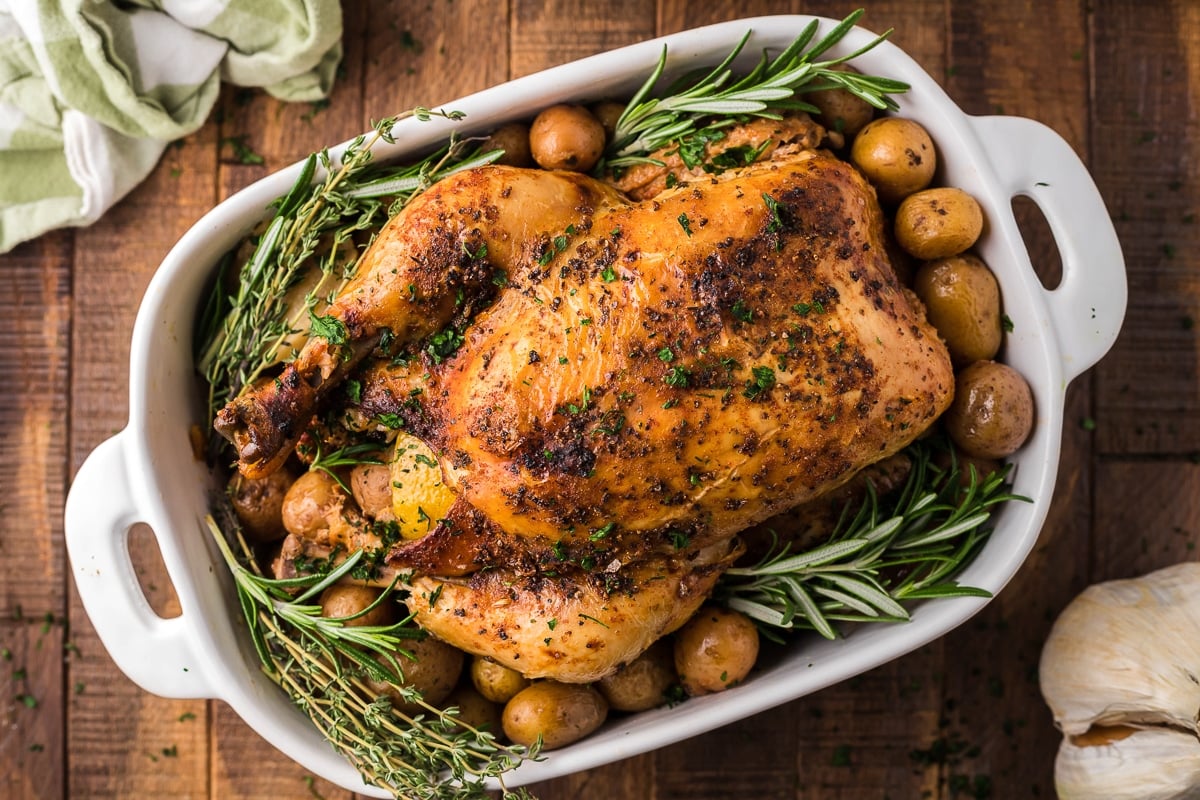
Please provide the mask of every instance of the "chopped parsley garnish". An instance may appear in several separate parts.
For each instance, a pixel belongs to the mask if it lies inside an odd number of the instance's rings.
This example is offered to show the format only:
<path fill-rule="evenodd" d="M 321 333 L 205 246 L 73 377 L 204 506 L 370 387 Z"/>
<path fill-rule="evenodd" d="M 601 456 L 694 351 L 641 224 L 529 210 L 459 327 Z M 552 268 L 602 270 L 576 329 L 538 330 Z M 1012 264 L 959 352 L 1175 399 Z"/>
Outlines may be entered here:
<path fill-rule="evenodd" d="M 664 378 L 665 383 L 669 386 L 680 388 L 688 387 L 691 376 L 690 371 L 684 367 L 676 365 L 670 368 Z"/>
<path fill-rule="evenodd" d="M 605 538 L 608 534 L 612 532 L 616 525 L 615 521 L 612 521 L 599 528 L 590 534 L 589 538 L 593 541 L 596 541 Z"/>
<path fill-rule="evenodd" d="M 615 281 L 618 278 L 612 266 L 606 266 L 601 273 L 602 280 L 607 283 Z"/>
<path fill-rule="evenodd" d="M 765 192 L 761 195 L 767 207 L 770 214 L 770 218 L 768 222 L 768 231 L 773 233 L 782 230 L 782 220 L 779 213 L 778 201 Z"/>
<path fill-rule="evenodd" d="M 452 328 L 447 328 L 432 335 L 429 339 L 425 349 L 433 359 L 435 364 L 439 364 L 446 358 L 453 354 L 462 345 L 464 338 L 460 332 Z"/>
<path fill-rule="evenodd" d="M 825 312 L 825 308 L 821 301 L 815 299 L 810 303 L 800 302 L 792 305 L 792 309 L 802 316 L 806 316 L 811 312 L 821 314 Z"/>
<path fill-rule="evenodd" d="M 776 384 L 776 377 L 773 369 L 766 366 L 756 366 L 752 368 L 753 379 L 747 381 L 743 396 L 751 399 L 755 399 L 765 392 L 770 390 Z"/>
<path fill-rule="evenodd" d="M 689 218 L 686 212 L 680 214 L 677 219 L 680 225 L 688 237 L 692 237 L 692 231 Z"/>
<path fill-rule="evenodd" d="M 394 430 L 402 429 L 404 425 L 402 418 L 396 413 L 387 412 L 376 415 L 375 421 L 387 428 Z"/>
<path fill-rule="evenodd" d="M 668 363 L 674 360 L 674 353 L 670 347 L 665 347 L 658 351 L 657 355 L 660 360 Z"/>
<path fill-rule="evenodd" d="M 747 307 L 742 299 L 738 299 L 733 305 L 731 311 L 734 318 L 744 322 L 751 322 L 753 318 L 753 311 Z"/>
<path fill-rule="evenodd" d="M 318 316 L 309 311 L 311 335 L 326 339 L 331 345 L 338 346 L 346 344 L 348 340 L 348 332 L 343 322 L 339 319 L 330 315 Z"/>

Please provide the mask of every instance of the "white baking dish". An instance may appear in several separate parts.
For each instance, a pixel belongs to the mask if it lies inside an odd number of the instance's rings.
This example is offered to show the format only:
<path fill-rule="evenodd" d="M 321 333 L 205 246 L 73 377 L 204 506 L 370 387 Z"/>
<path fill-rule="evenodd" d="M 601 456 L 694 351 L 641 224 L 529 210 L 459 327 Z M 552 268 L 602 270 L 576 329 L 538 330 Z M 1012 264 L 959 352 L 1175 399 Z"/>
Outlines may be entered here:
<path fill-rule="evenodd" d="M 291 188 L 300 166 L 294 165 L 239 192 L 203 217 L 167 255 L 146 292 L 134 329 L 131 351 L 129 425 L 94 451 L 77 474 L 66 505 L 67 544 L 74 575 L 85 608 L 116 664 L 147 691 L 167 697 L 224 699 L 260 735 L 306 768 L 344 787 L 372 796 L 388 796 L 363 781 L 259 670 L 226 569 L 203 527 L 209 476 L 192 456 L 188 428 L 203 417 L 191 360 L 193 320 L 213 265 L 261 218 L 268 203 Z M 1124 266 L 1115 233 L 1098 191 L 1076 154 L 1057 134 L 1035 121 L 1009 117 L 967 117 L 929 76 L 896 46 L 884 43 L 855 62 L 863 71 L 907 81 L 913 90 L 899 98 L 902 115 L 918 120 L 930 131 L 940 151 L 939 184 L 961 187 L 980 200 L 988 224 L 976 250 L 997 274 L 1014 330 L 1007 336 L 1004 359 L 1024 374 L 1035 390 L 1037 425 L 1032 438 L 1016 456 L 1015 491 L 1035 500 L 1003 507 L 992 538 L 960 580 L 998 593 L 1033 547 L 1051 499 L 1058 460 L 1066 384 L 1102 357 L 1116 337 L 1127 303 Z M 900 656 L 946 633 L 984 607 L 982 598 L 954 598 L 923 603 L 908 624 L 858 627 L 844 640 L 828 642 L 813 636 L 798 640 L 783 660 L 764 667 L 740 688 L 612 722 L 600 732 L 539 762 L 524 764 L 506 778 L 509 786 L 552 778 L 654 749 L 826 687 Z M 630 95 L 652 69 L 665 43 L 669 49 L 669 74 L 721 60 L 748 28 L 754 32 L 742 61 L 753 62 L 764 47 L 781 49 L 813 18 L 778 16 L 733 21 L 630 46 L 520 79 L 446 105 L 468 114 L 464 123 L 403 121 L 395 128 L 397 143 L 376 148 L 380 160 L 419 151 L 446 138 L 452 130 L 480 131 L 533 113 L 555 102 Z M 127 533 L 136 522 L 152 527 L 183 611 L 178 618 L 162 619 L 152 612 L 138 585 L 127 547 Z M 1011 202 L 1015 195 L 1031 196 L 1046 216 L 1063 258 L 1062 284 L 1050 292 L 1039 285 L 1013 216 Z M 870 41 L 872 33 L 855 28 L 840 45 L 846 53 Z"/>

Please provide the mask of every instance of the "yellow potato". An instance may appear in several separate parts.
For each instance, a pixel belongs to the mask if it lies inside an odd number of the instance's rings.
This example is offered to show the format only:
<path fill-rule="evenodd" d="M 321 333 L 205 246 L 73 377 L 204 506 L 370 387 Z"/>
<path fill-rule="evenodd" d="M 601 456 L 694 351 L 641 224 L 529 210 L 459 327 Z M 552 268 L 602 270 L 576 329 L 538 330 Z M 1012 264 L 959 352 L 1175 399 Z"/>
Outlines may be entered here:
<path fill-rule="evenodd" d="M 706 604 L 675 634 L 674 657 L 676 671 L 683 686 L 689 695 L 696 696 L 722 691 L 744 680 L 756 662 L 759 646 L 758 632 L 753 622 L 743 614 L 716 606 Z"/>
<path fill-rule="evenodd" d="M 529 140 L 529 126 L 522 123 L 515 122 L 506 124 L 492 132 L 483 143 L 480 148 L 480 152 L 486 152 L 497 149 L 504 150 L 504 155 L 495 163 L 518 167 L 532 167 L 533 163 Z"/>
<path fill-rule="evenodd" d="M 988 459 L 1001 459 L 1013 453 L 1025 442 L 1033 427 L 1035 409 L 1031 389 L 1022 375 L 1014 369 L 999 362 L 978 361 L 957 372 L 955 398 L 944 417 L 947 430 L 953 442 L 970 457 Z"/>
<path fill-rule="evenodd" d="M 374 626 L 392 625 L 395 621 L 395 606 L 394 595 L 376 605 L 366 614 L 361 613 L 378 599 L 381 593 L 379 589 L 353 584 L 335 584 L 324 591 L 320 598 L 322 616 L 329 618 L 345 618 L 342 623 L 347 627 Z"/>
<path fill-rule="evenodd" d="M 282 468 L 263 478 L 252 479 L 235 472 L 227 485 L 227 494 L 246 535 L 250 540 L 262 543 L 274 541 L 286 535 L 282 517 L 284 499 L 295 478 L 292 472 L 286 468 Z"/>
<path fill-rule="evenodd" d="M 393 520 L 394 514 L 392 507 L 393 497 L 391 482 L 391 468 L 385 464 L 358 464 L 353 467 L 350 474 L 350 484 L 351 492 L 363 513 L 373 519 L 384 521 Z"/>
<path fill-rule="evenodd" d="M 341 509 L 348 498 L 345 492 L 333 477 L 323 470 L 312 470 L 301 475 L 288 489 L 283 501 L 281 514 L 284 526 L 288 532 L 301 536 L 318 532 L 328 527 L 330 518 L 341 513 Z"/>
<path fill-rule="evenodd" d="M 896 240 L 905 251 L 918 258 L 927 260 L 946 258 L 959 254 L 971 247 L 982 233 L 983 217 L 979 203 L 970 195 L 958 188 L 945 187 L 924 190 L 906 197 L 896 211 L 894 229 Z"/>
<path fill-rule="evenodd" d="M 999 287 L 994 275 L 980 259 L 967 254 L 924 263 L 917 272 L 914 282 L 914 289 L 924 304 L 928 319 L 945 342 L 955 364 L 961 365 L 994 358 L 1002 343 L 1002 329 Z"/>
<path fill-rule="evenodd" d="M 471 686 L 463 685 L 455 689 L 443 702 L 443 707 L 457 707 L 459 712 L 457 718 L 466 725 L 479 730 L 486 730 L 498 736 L 502 733 L 501 706 L 485 698 Z"/>
<path fill-rule="evenodd" d="M 447 699 L 457 684 L 463 667 L 464 655 L 462 651 L 431 637 L 425 639 L 405 641 L 400 646 L 414 657 L 397 654 L 395 658 L 403 674 L 403 686 L 417 689 L 428 704 L 438 706 Z M 417 713 L 421 708 L 416 704 L 407 702 L 403 697 L 400 687 L 394 684 L 369 679 L 364 682 L 376 692 L 388 695 L 396 708 L 409 713 Z"/>
<path fill-rule="evenodd" d="M 602 123 L 583 106 L 560 104 L 544 109 L 535 119 L 530 130 L 530 149 L 537 164 L 545 169 L 559 169 L 587 172 L 596 164 L 603 152 L 605 144 L 605 133 Z"/>
<path fill-rule="evenodd" d="M 392 507 L 401 535 L 406 539 L 419 539 L 428 533 L 440 518 L 446 515 L 455 498 L 454 493 L 444 485 L 441 470 L 434 451 L 414 436 L 402 432 L 397 435 L 391 466 Z"/>
<path fill-rule="evenodd" d="M 828 130 L 842 133 L 849 142 L 874 118 L 875 108 L 868 103 L 844 89 L 832 88 L 809 93 L 802 98 L 821 110 L 815 119 Z M 840 64 L 830 68 L 834 71 L 858 73 L 857 69 L 845 64 Z"/>
<path fill-rule="evenodd" d="M 608 706 L 602 695 L 587 684 L 567 684 L 549 680 L 534 683 L 520 692 L 506 704 L 502 717 L 503 731 L 513 742 L 527 746 L 533 744 L 540 735 L 545 751 L 571 744 L 596 730 L 607 718 Z"/>
<path fill-rule="evenodd" d="M 476 656 L 471 664 L 471 676 L 473 684 L 482 696 L 495 703 L 506 703 L 519 692 L 530 685 L 531 681 L 516 671 L 488 659 Z"/>
<path fill-rule="evenodd" d="M 850 159 L 875 187 L 881 201 L 889 204 L 898 202 L 907 196 L 928 186 L 934 176 L 937 160 L 934 145 L 927 131 L 915 121 L 897 117 L 884 117 L 868 123 L 853 140 Z"/>
<path fill-rule="evenodd" d="M 614 673 L 600 680 L 596 685 L 613 709 L 620 711 L 643 711 L 662 705 L 667 701 L 666 691 L 677 681 L 670 642 L 661 638 L 640 656 Z"/>

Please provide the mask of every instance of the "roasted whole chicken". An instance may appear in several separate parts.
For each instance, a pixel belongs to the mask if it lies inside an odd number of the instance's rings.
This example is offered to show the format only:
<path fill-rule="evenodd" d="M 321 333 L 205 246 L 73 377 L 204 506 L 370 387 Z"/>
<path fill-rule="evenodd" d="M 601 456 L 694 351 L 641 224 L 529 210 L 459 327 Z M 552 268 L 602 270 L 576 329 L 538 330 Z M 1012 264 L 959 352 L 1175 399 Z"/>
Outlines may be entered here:
<path fill-rule="evenodd" d="M 440 639 L 533 676 L 583 683 L 608 674 L 685 621 L 740 552 L 739 532 L 821 496 L 910 443 L 949 405 L 954 382 L 949 356 L 915 300 L 899 286 L 885 252 L 883 217 L 872 188 L 852 166 L 821 150 L 795 149 L 746 167 L 689 179 L 640 201 L 586 175 L 492 166 L 458 173 L 436 184 L 390 221 L 364 256 L 357 275 L 328 310 L 336 335 L 313 335 L 283 373 L 233 401 L 218 416 L 216 428 L 234 444 L 243 474 L 261 477 L 282 465 L 318 414 L 359 430 L 384 431 L 399 425 L 431 446 L 456 502 L 424 538 L 400 542 L 381 541 L 346 500 L 320 525 L 289 538 L 281 558 L 347 547 L 381 548 L 384 574 L 403 573 L 411 588 L 409 604 L 419 623 Z M 352 374 L 356 392 L 339 388 Z"/>

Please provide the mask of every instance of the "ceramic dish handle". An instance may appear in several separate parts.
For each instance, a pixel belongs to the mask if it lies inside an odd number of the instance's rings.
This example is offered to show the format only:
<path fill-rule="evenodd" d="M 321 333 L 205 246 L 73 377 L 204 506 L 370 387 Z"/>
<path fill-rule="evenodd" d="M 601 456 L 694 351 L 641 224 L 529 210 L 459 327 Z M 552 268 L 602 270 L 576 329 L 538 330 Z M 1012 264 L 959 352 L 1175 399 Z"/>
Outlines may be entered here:
<path fill-rule="evenodd" d="M 1080 158 L 1062 137 L 1045 125 L 1026 118 L 995 116 L 971 119 L 1002 185 L 1013 196 L 1027 196 L 1038 205 L 1049 225 L 1061 255 L 1063 276 L 1059 286 L 1046 292 L 1046 300 L 1062 352 L 1064 375 L 1069 381 L 1096 363 L 1109 349 L 1118 335 L 1126 308 L 1127 290 L 1124 261 L 1112 221 L 1096 186 Z"/>
<path fill-rule="evenodd" d="M 145 690 L 164 697 L 181 698 L 213 697 L 193 652 L 183 617 L 165 619 L 154 612 L 141 589 L 128 547 L 128 534 L 133 525 L 142 521 L 131 494 L 122 433 L 97 446 L 78 471 L 65 506 L 65 536 L 75 582 L 86 611 L 109 654 L 120 669 Z"/>

